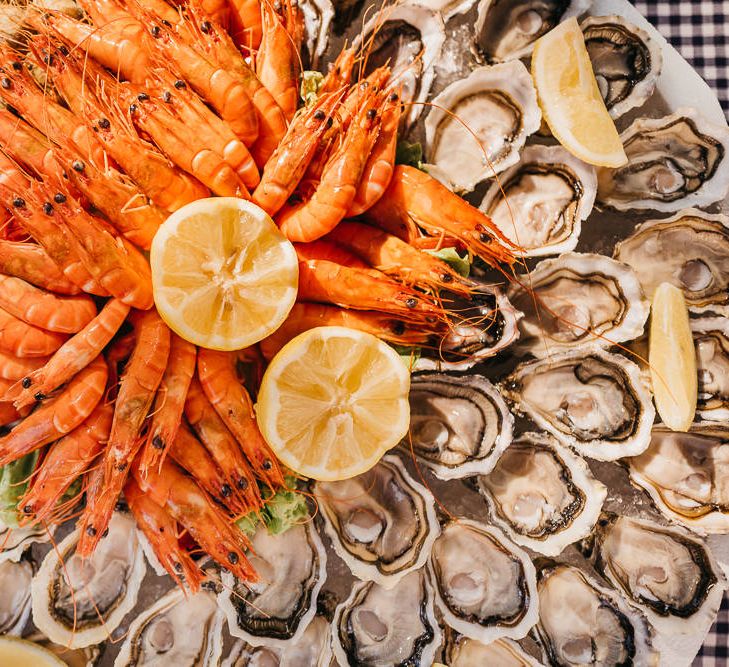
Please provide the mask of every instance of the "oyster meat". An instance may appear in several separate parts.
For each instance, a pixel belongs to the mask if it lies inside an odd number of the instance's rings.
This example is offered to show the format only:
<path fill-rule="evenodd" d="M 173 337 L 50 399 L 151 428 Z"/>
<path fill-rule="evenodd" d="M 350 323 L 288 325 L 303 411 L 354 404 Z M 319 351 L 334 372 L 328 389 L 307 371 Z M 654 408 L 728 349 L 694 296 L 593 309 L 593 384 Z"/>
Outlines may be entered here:
<path fill-rule="evenodd" d="M 620 355 L 597 351 L 590 353 L 566 353 L 522 364 L 503 382 L 505 397 L 541 427 L 581 455 L 605 461 L 610 461 L 639 454 L 650 444 L 652 426 L 655 414 L 651 395 L 637 365 Z"/>
<path fill-rule="evenodd" d="M 30 587 L 33 574 L 33 568 L 31 562 L 25 558 L 17 562 L 7 560 L 0 562 L 0 636 L 7 635 L 20 635 L 30 615 L 31 605 Z"/>
<path fill-rule="evenodd" d="M 504 235 L 522 249 L 522 255 L 529 257 L 547 255 L 570 251 L 576 247 L 580 235 L 582 222 L 586 220 L 592 210 L 597 190 L 597 182 L 595 169 L 572 155 L 560 146 L 533 145 L 524 149 L 519 163 L 502 174 L 500 178 L 490 186 L 480 206 Z"/>
<path fill-rule="evenodd" d="M 451 631 L 447 633 L 447 639 L 444 651 L 444 659 L 449 667 L 543 667 L 541 663 L 522 650 L 518 644 L 511 640 L 502 638 L 486 644 Z"/>
<path fill-rule="evenodd" d="M 521 58 L 530 54 L 536 41 L 565 19 L 580 15 L 590 7 L 592 0 L 481 0 L 478 6 L 478 16 L 475 28 L 476 33 L 475 47 L 487 62 L 498 62 Z"/>
<path fill-rule="evenodd" d="M 491 177 L 516 163 L 527 137 L 540 129 L 541 114 L 537 101 L 536 91 L 530 73 L 520 61 L 512 62 L 477 68 L 466 77 L 449 85 L 432 100 L 433 105 L 425 121 L 426 145 L 429 172 L 447 185 L 458 191 L 470 191 L 480 182 Z"/>
<path fill-rule="evenodd" d="M 607 108 L 613 118 L 618 118 L 628 111 L 645 103 L 653 93 L 662 68 L 662 51 L 660 45 L 647 32 L 619 15 L 589 17 L 580 23 L 596 79 Z"/>
<path fill-rule="evenodd" d="M 341 667 L 384 667 L 388 665 L 431 665 L 436 651 L 441 643 L 441 632 L 435 618 L 432 588 L 423 569 L 411 572 L 399 580 L 394 588 L 386 589 L 374 582 L 363 582 L 354 584 L 350 597 L 336 608 L 333 623 L 333 648 L 336 660 Z"/>
<path fill-rule="evenodd" d="M 729 189 L 729 127 L 716 125 L 707 121 L 694 109 L 682 108 L 672 115 L 657 119 L 640 118 L 620 135 L 628 160 L 627 164 L 616 169 L 602 168 L 598 170 L 598 201 L 619 210 L 648 209 L 664 212 L 674 212 L 690 206 L 705 206 L 724 199 Z"/>
<path fill-rule="evenodd" d="M 437 605 L 447 625 L 466 636 L 486 644 L 502 637 L 517 639 L 524 637 L 535 624 L 538 617 L 538 603 L 536 591 L 536 574 L 528 554 L 509 542 L 497 529 L 474 521 L 460 519 L 446 525 L 434 545 L 429 563 Z"/>
<path fill-rule="evenodd" d="M 80 648 L 103 642 L 119 626 L 127 612 L 134 607 L 142 580 L 146 572 L 146 563 L 133 518 L 127 513 L 115 512 L 110 521 L 107 535 L 102 538 L 92 556 L 84 560 L 74 552 L 80 535 L 78 529 L 65 538 L 56 548 L 48 552 L 33 580 L 31 589 L 33 618 L 35 625 L 54 642 L 70 648 Z"/>
<path fill-rule="evenodd" d="M 687 305 L 695 311 L 710 310 L 729 314 L 729 218 L 722 215 L 712 215 L 696 209 L 687 209 L 668 219 L 652 220 L 639 225 L 631 235 L 616 245 L 614 253 L 615 258 L 631 266 L 638 277 L 647 296 L 651 299 L 659 283 L 668 282 L 683 290 Z"/>
<path fill-rule="evenodd" d="M 544 648 L 546 662 L 551 665 L 572 666 L 599 665 L 603 667 L 621 667 L 629 665 L 645 667 L 658 665 L 658 657 L 652 646 L 652 628 L 643 614 L 623 600 L 615 591 L 602 586 L 578 568 L 549 561 L 538 565 L 538 588 L 540 612 L 537 634 Z"/>
<path fill-rule="evenodd" d="M 403 445 L 406 450 L 411 446 L 419 459 L 432 470 L 437 477 L 445 480 L 487 473 L 492 469 L 501 454 L 511 442 L 513 418 L 497 389 L 481 375 L 458 376 L 434 373 L 423 373 L 412 376 L 409 399 L 410 403 L 410 432 Z"/>
<path fill-rule="evenodd" d="M 729 430 L 725 425 L 695 424 L 689 433 L 674 432 L 657 425 L 653 430 L 649 448 L 639 456 L 629 460 L 629 469 L 631 481 L 648 492 L 658 509 L 669 519 L 700 533 L 729 533 Z"/>
<path fill-rule="evenodd" d="M 633 339 L 642 334 L 650 310 L 635 272 L 627 265 L 601 255 L 585 253 L 566 253 L 556 258 L 541 261 L 531 273 L 522 275 L 511 286 L 508 295 L 515 308 L 523 312 L 525 316 L 518 322 L 521 335 L 515 351 L 521 354 L 529 353 L 538 357 L 575 348 L 588 349 L 602 348 Z"/>
<path fill-rule="evenodd" d="M 592 558 L 596 568 L 615 588 L 622 591 L 630 601 L 642 608 L 652 625 L 660 632 L 672 637 L 707 631 L 717 614 L 726 584 L 723 572 L 703 542 L 685 529 L 675 526 L 667 527 L 648 520 L 606 513 L 600 520 L 594 536 L 583 545 L 583 552 Z"/>
<path fill-rule="evenodd" d="M 126 638 L 114 663 L 114 667 L 164 667 L 178 665 L 194 665 L 198 667 L 216 667 L 219 663 L 223 645 L 222 631 L 224 616 L 218 606 L 214 595 L 205 590 L 193 595 L 178 588 L 170 591 L 149 608 L 134 619 L 129 628 Z"/>
<path fill-rule="evenodd" d="M 251 539 L 252 545 L 249 559 L 260 579 L 256 582 L 239 582 L 229 571 L 222 574 L 223 588 L 218 602 L 226 615 L 230 633 L 245 640 L 252 645 L 282 645 L 288 642 L 296 642 L 316 613 L 317 596 L 326 578 L 326 553 L 320 538 L 312 523 L 295 525 L 282 534 L 272 535 L 262 523 Z"/>
<path fill-rule="evenodd" d="M 697 411 L 704 420 L 726 422 L 729 418 L 729 320 L 718 316 L 690 320 L 695 345 L 698 376 L 698 396 Z"/>
<path fill-rule="evenodd" d="M 407 573 L 422 567 L 428 558 L 433 544 L 439 533 L 439 525 L 435 515 L 435 501 L 431 493 L 408 474 L 398 456 L 386 455 L 374 468 L 354 478 L 333 482 L 317 482 L 314 486 L 314 493 L 319 505 L 325 528 L 335 551 L 347 564 L 356 577 L 377 582 L 384 588 L 393 588 Z"/>
<path fill-rule="evenodd" d="M 445 41 L 445 31 L 443 21 L 439 13 L 417 4 L 400 4 L 388 9 L 383 22 L 383 16 L 375 13 L 352 44 L 355 51 L 363 46 L 367 54 L 365 70 L 354 75 L 356 79 L 362 78 L 378 67 L 387 64 L 391 69 L 390 81 L 394 81 L 406 109 L 403 119 L 407 126 L 412 125 L 420 115 L 434 79 L 434 67 Z"/>
<path fill-rule="evenodd" d="M 548 556 L 558 556 L 565 547 L 587 536 L 595 526 L 607 493 L 606 487 L 594 478 L 584 461 L 547 434 L 527 433 L 516 439 L 502 455 L 491 473 L 478 477 L 477 484 L 488 505 L 492 520 L 516 543 Z"/>

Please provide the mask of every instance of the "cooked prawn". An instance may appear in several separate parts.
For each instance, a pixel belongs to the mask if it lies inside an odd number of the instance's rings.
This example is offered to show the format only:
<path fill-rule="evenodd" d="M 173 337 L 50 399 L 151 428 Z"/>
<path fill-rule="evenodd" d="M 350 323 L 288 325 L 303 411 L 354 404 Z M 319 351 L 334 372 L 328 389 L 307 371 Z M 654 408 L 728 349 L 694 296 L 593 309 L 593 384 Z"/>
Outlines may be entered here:
<path fill-rule="evenodd" d="M 30 373 L 41 367 L 47 362 L 49 358 L 38 358 L 18 357 L 12 354 L 0 350 L 0 380 L 8 380 L 14 382 L 19 381 Z M 3 394 L 0 394 L 0 398 L 3 398 Z"/>
<path fill-rule="evenodd" d="M 4 309 L 0 307 L 0 349 L 18 357 L 46 357 L 52 354 L 61 347 L 68 338 L 66 334 L 52 332 L 32 325 L 16 317 Z"/>
<path fill-rule="evenodd" d="M 78 295 L 81 289 L 69 280 L 59 269 L 41 246 L 30 242 L 14 242 L 0 239 L 0 273 L 20 278 L 38 287 L 63 295 Z"/>

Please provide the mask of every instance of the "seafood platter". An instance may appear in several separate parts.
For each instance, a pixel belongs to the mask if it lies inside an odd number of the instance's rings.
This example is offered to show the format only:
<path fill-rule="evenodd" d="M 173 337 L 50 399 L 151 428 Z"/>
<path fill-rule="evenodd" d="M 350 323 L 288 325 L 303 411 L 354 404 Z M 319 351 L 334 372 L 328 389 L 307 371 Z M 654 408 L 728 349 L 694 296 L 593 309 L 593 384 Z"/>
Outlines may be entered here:
<path fill-rule="evenodd" d="M 629 665 L 679 667 L 692 663 L 719 611 L 729 569 L 729 128 L 715 95 L 627 0 L 411 0 L 382 4 L 359 0 L 29 0 L 0 7 L 0 665 L 233 667 Z"/>

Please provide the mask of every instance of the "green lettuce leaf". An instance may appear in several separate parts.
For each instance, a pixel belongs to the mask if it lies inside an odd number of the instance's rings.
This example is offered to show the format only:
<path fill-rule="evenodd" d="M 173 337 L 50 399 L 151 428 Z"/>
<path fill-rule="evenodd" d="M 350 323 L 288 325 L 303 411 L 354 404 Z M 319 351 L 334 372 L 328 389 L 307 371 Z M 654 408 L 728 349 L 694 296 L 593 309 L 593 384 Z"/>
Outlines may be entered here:
<path fill-rule="evenodd" d="M 400 140 L 397 145 L 396 150 L 395 163 L 405 165 L 411 166 L 424 171 L 422 164 L 423 151 L 420 143 L 410 143 L 405 140 Z"/>
<path fill-rule="evenodd" d="M 306 501 L 306 496 L 296 490 L 282 489 L 271 495 L 270 490 L 262 487 L 261 492 L 264 499 L 264 507 L 258 512 L 252 512 L 238 520 L 237 525 L 246 534 L 251 535 L 255 532 L 262 520 L 270 534 L 279 534 L 284 532 L 294 525 L 303 522 L 309 515 L 309 508 Z M 286 480 L 286 486 L 291 489 L 295 489 L 296 479 L 289 476 Z"/>
<path fill-rule="evenodd" d="M 398 354 L 410 372 L 421 355 L 421 351 L 420 348 L 403 346 L 392 344 L 390 345 Z"/>
<path fill-rule="evenodd" d="M 302 73 L 302 78 L 300 92 L 301 97 L 304 101 L 307 108 L 316 103 L 318 96 L 319 90 L 325 76 L 320 72 L 312 70 L 307 70 Z"/>
<path fill-rule="evenodd" d="M 35 468 L 38 458 L 38 450 L 0 468 L 0 521 L 7 526 L 14 527 L 18 525 L 17 506 L 20 499 L 28 489 L 30 476 Z"/>
<path fill-rule="evenodd" d="M 468 277 L 470 273 L 470 265 L 467 254 L 465 257 L 461 257 L 454 248 L 445 248 L 437 251 L 431 250 L 426 250 L 424 251 L 444 261 L 448 264 L 460 275 L 464 277 Z"/>

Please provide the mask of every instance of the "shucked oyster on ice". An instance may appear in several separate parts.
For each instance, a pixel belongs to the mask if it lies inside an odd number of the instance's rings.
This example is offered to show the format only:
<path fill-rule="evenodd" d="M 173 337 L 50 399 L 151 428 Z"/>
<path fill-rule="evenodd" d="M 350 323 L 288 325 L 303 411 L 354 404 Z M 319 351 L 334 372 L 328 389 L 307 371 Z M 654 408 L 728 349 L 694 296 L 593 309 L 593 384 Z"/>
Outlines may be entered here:
<path fill-rule="evenodd" d="M 362 78 L 378 67 L 387 64 L 391 69 L 391 79 L 396 85 L 406 109 L 404 120 L 408 126 L 413 124 L 420 115 L 434 79 L 434 68 L 445 40 L 445 31 L 443 21 L 439 13 L 417 4 L 399 4 L 386 10 L 384 16 L 375 12 L 353 44 L 354 49 L 364 48 L 366 55 L 366 69 L 357 76 Z"/>
<path fill-rule="evenodd" d="M 645 452 L 629 461 L 630 478 L 633 483 L 647 491 L 656 506 L 667 518 L 701 534 L 712 533 L 724 534 L 729 533 L 729 430 L 724 424 L 695 424 L 689 433 L 673 432 L 661 426 L 654 427 L 649 448 Z"/>
<path fill-rule="evenodd" d="M 7 560 L 0 562 L 0 635 L 20 635 L 30 615 L 31 606 L 30 589 L 33 570 L 31 562 L 25 558 L 17 562 Z"/>
<path fill-rule="evenodd" d="M 486 644 L 453 632 L 446 632 L 447 639 L 444 651 L 444 659 L 449 667 L 543 667 L 541 663 L 522 650 L 518 644 L 511 640 L 502 638 Z"/>
<path fill-rule="evenodd" d="M 534 145 L 524 149 L 519 163 L 505 172 L 490 187 L 480 205 L 503 234 L 523 250 L 523 255 L 529 257 L 553 254 L 574 250 L 580 235 L 582 222 L 586 220 L 592 210 L 597 189 L 597 182 L 594 168 L 573 156 L 561 146 L 546 146 Z"/>
<path fill-rule="evenodd" d="M 642 613 L 627 603 L 614 591 L 602 586 L 576 567 L 546 561 L 537 564 L 540 613 L 537 633 L 548 664 L 563 667 L 598 665 L 602 667 L 621 667 L 632 665 L 643 667 L 658 667 L 658 656 L 652 646 L 652 628 Z"/>
<path fill-rule="evenodd" d="M 631 266 L 637 275 L 646 294 L 650 299 L 660 282 L 668 282 L 683 290 L 688 306 L 695 310 L 729 311 L 729 218 L 722 215 L 712 215 L 696 209 L 687 209 L 668 219 L 648 221 L 638 226 L 630 236 L 617 244 L 614 253 L 615 258 Z"/>
<path fill-rule="evenodd" d="M 355 576 L 361 579 L 375 581 L 384 588 L 392 588 L 408 573 L 423 566 L 440 531 L 435 512 L 435 502 L 431 493 L 408 474 L 398 456 L 386 455 L 374 468 L 354 478 L 333 482 L 317 482 L 314 487 L 314 493 L 319 505 L 325 528 L 335 551 L 347 564 Z"/>
<path fill-rule="evenodd" d="M 509 542 L 498 529 L 473 521 L 460 519 L 446 525 L 434 545 L 429 563 L 437 605 L 447 625 L 468 637 L 487 643 L 503 637 L 519 639 L 525 636 L 538 620 L 538 609 L 535 571 L 528 554 Z"/>
<path fill-rule="evenodd" d="M 402 445 L 408 451 L 411 445 L 418 458 L 440 478 L 445 480 L 488 473 L 511 441 L 513 418 L 497 389 L 481 375 L 460 376 L 432 373 L 423 373 L 412 376 L 409 399 L 411 419 L 409 435 Z"/>
<path fill-rule="evenodd" d="M 690 320 L 696 352 L 698 379 L 698 397 L 697 412 L 705 420 L 726 422 L 729 418 L 729 319 L 719 317 L 707 317 Z"/>
<path fill-rule="evenodd" d="M 651 395 L 637 365 L 620 355 L 596 351 L 589 353 L 568 353 L 521 364 L 502 383 L 504 396 L 537 424 L 581 455 L 605 461 L 610 461 L 639 454 L 650 445 L 651 429 L 655 414 Z"/>
<path fill-rule="evenodd" d="M 729 127 L 716 125 L 707 121 L 694 109 L 682 108 L 672 115 L 657 119 L 640 118 L 620 135 L 628 160 L 627 165 L 614 169 L 604 168 L 598 169 L 598 201 L 619 210 L 648 209 L 664 212 L 674 212 L 690 206 L 705 206 L 724 199 L 729 191 Z"/>
<path fill-rule="evenodd" d="M 640 607 L 657 630 L 672 637 L 706 632 L 716 617 L 726 585 L 726 579 L 720 567 L 704 543 L 685 529 L 675 526 L 667 527 L 648 520 L 607 513 L 601 517 L 593 537 L 583 545 L 583 553 L 591 557 L 598 572 L 626 595 L 630 601 Z"/>
<path fill-rule="evenodd" d="M 510 288 L 508 295 L 515 308 L 525 313 L 519 324 L 521 335 L 515 351 L 522 354 L 527 352 L 540 357 L 574 348 L 587 349 L 602 348 L 633 339 L 642 334 L 649 310 L 649 305 L 643 294 L 638 278 L 631 267 L 601 255 L 576 253 L 566 253 L 556 258 L 541 261 L 531 273 L 520 275 Z"/>
<path fill-rule="evenodd" d="M 136 603 L 138 592 L 146 571 L 146 563 L 133 519 L 130 515 L 122 512 L 115 512 L 110 521 L 107 535 L 101 539 L 93 555 L 84 560 L 74 552 L 80 535 L 77 529 L 46 555 L 32 583 L 32 601 L 33 619 L 36 626 L 55 643 L 74 648 L 89 646 L 104 641 L 119 625 Z"/>
<path fill-rule="evenodd" d="M 618 118 L 631 109 L 645 103 L 652 94 L 662 68 L 662 53 L 660 45 L 647 32 L 620 16 L 619 15 L 589 17 L 580 23 L 593 69 L 601 93 L 612 118 Z"/>
<path fill-rule="evenodd" d="M 545 555 L 558 556 L 567 545 L 586 537 L 593 529 L 600 514 L 607 490 L 603 484 L 595 479 L 584 461 L 547 434 L 526 433 L 513 442 L 501 456 L 492 472 L 478 477 L 477 484 L 489 507 L 491 520 L 515 542 Z"/>
<path fill-rule="evenodd" d="M 487 62 L 498 62 L 521 58 L 530 54 L 536 41 L 562 21 L 579 15 L 590 7 L 592 0 L 481 0 L 478 6 L 478 16 L 475 29 L 476 33 L 475 47 L 483 56 Z"/>
<path fill-rule="evenodd" d="M 466 77 L 449 85 L 432 100 L 433 105 L 425 121 L 426 151 L 431 174 L 457 191 L 470 191 L 481 181 L 491 177 L 516 163 L 527 137 L 540 128 L 541 115 L 532 78 L 525 66 L 519 60 L 507 63 L 477 68 Z"/>
<path fill-rule="evenodd" d="M 282 534 L 272 535 L 262 523 L 251 539 L 252 547 L 249 558 L 259 577 L 257 582 L 238 582 L 230 572 L 223 573 L 222 580 L 224 585 L 217 601 L 227 616 L 229 632 L 253 645 L 283 645 L 296 642 L 316 613 L 317 596 L 326 578 L 326 553 L 319 535 L 310 521 L 307 525 L 295 525 Z"/>
<path fill-rule="evenodd" d="M 441 642 L 441 632 L 435 618 L 432 589 L 424 569 L 411 572 L 399 580 L 394 588 L 386 589 L 374 582 L 355 583 L 349 598 L 337 607 L 334 618 L 332 644 L 336 659 L 341 667 L 381 667 L 399 665 L 431 665 L 436 651 Z"/>
<path fill-rule="evenodd" d="M 178 588 L 172 590 L 141 614 L 131 623 L 123 645 L 114 663 L 114 667 L 161 667 L 191 665 L 198 667 L 216 667 L 219 663 L 223 642 L 222 631 L 224 616 L 216 603 L 215 596 L 205 591 L 192 595 Z"/>

